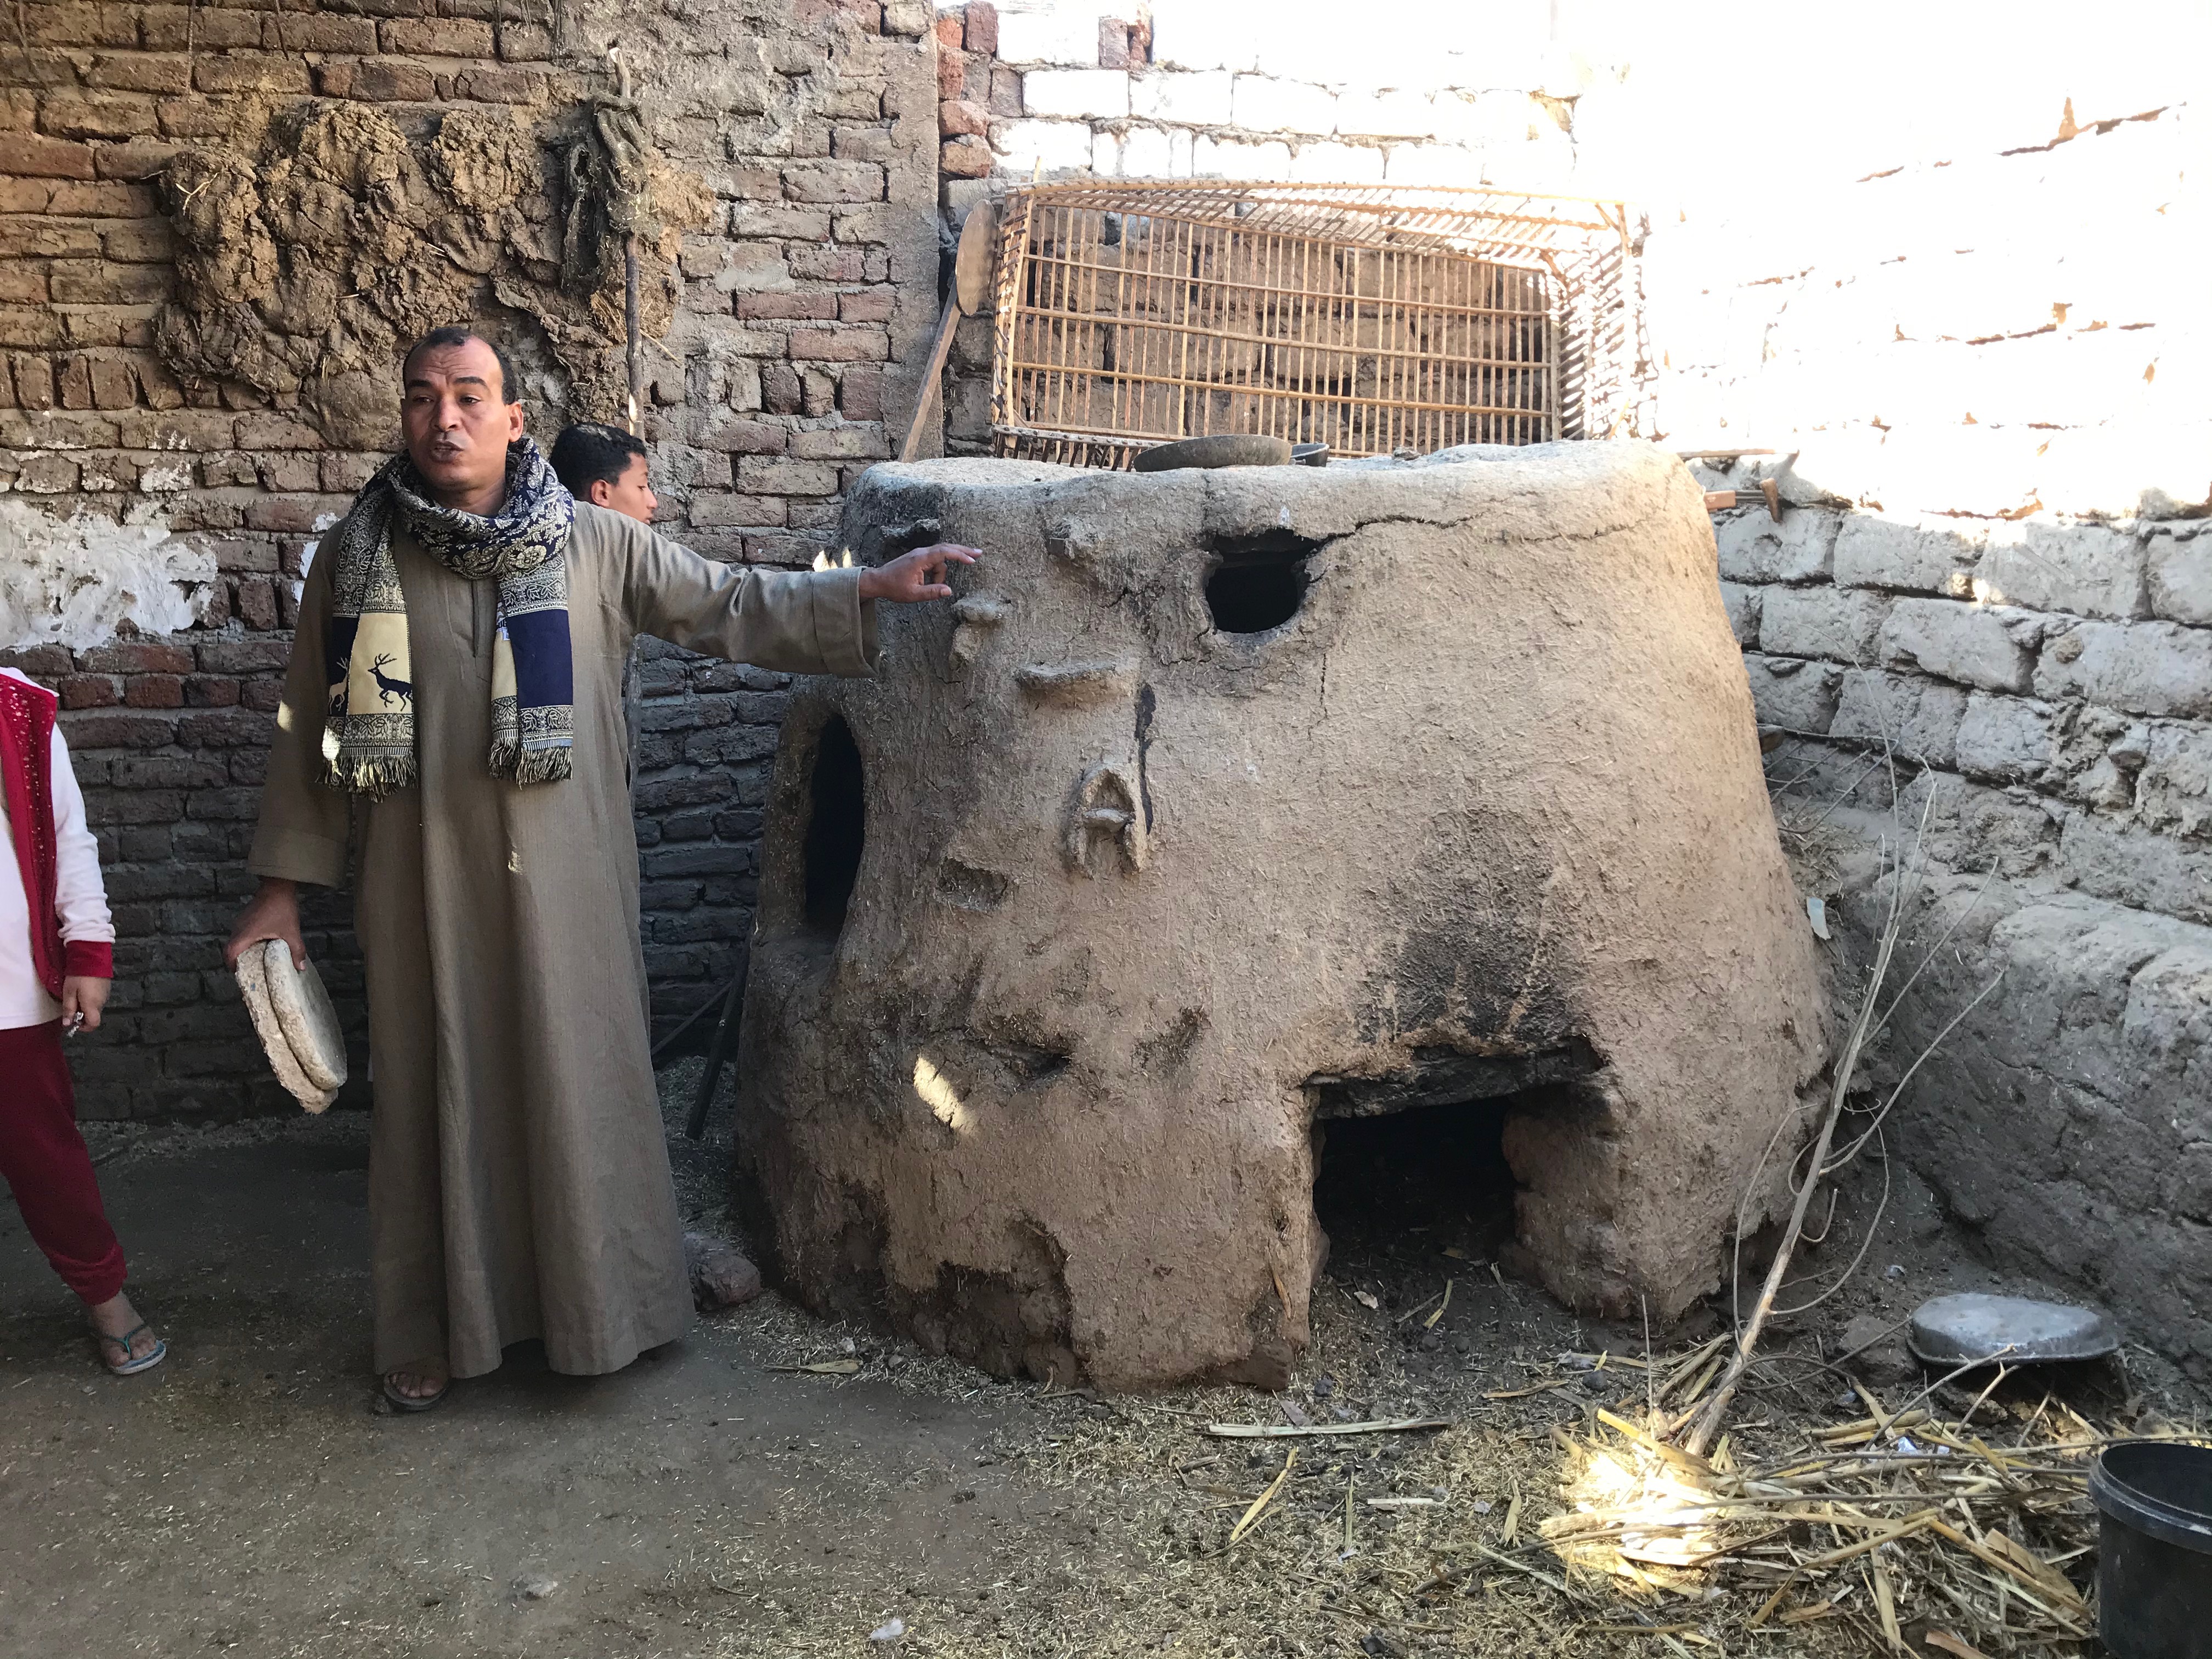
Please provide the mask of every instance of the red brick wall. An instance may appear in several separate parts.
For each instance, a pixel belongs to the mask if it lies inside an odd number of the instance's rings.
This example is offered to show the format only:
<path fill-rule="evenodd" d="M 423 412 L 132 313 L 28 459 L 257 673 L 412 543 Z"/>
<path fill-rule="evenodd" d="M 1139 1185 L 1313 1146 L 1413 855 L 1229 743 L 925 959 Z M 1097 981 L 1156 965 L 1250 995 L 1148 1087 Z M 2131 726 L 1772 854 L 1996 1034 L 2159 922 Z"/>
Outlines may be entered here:
<path fill-rule="evenodd" d="M 577 118 L 579 97 L 610 87 L 603 50 L 619 38 L 662 155 L 714 192 L 712 222 L 682 240 L 675 322 L 647 357 L 652 382 L 645 422 L 667 533 L 720 558 L 803 564 L 833 538 L 842 492 L 889 445 L 907 408 L 936 301 L 936 65 L 927 0 L 702 0 L 563 5 L 558 22 L 545 0 L 362 0 L 345 14 L 301 3 L 52 4 L 27 0 L 0 28 L 0 490 L 58 518 L 155 519 L 216 561 L 202 623 L 186 633 L 0 654 L 63 694 L 65 726 L 102 846 L 121 935 L 112 1028 L 74 1056 L 88 1115 L 224 1115 L 276 1103 L 218 952 L 250 881 L 243 869 L 304 553 L 384 457 L 329 446 L 296 396 L 179 377 L 154 349 L 155 318 L 175 286 L 170 234 L 149 181 L 179 146 L 220 140 L 256 113 L 316 99 L 374 102 L 416 137 L 455 108 L 512 106 L 549 131 Z M 640 799 L 648 961 L 663 1020 L 690 1010 L 730 968 L 750 915 L 760 800 L 781 710 L 780 680 L 655 647 L 640 665 Z M 326 972 L 350 1000 L 358 983 L 342 901 L 323 899 L 311 913 Z M 560 419 L 558 377 L 538 377 L 531 403 L 542 435 Z"/>

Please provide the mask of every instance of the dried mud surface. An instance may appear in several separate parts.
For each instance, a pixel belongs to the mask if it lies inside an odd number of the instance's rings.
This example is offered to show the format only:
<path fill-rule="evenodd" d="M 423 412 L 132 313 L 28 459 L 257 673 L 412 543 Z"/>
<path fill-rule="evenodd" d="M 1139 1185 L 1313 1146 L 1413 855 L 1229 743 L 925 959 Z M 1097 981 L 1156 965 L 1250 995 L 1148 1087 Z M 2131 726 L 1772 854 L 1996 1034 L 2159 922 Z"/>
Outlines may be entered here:
<path fill-rule="evenodd" d="M 263 393 L 297 394 L 331 444 L 354 449 L 386 447 L 401 349 L 428 329 L 459 319 L 505 314 L 529 323 L 572 385 L 567 404 L 575 418 L 614 418 L 623 407 L 623 233 L 634 228 L 653 254 L 641 293 L 641 326 L 650 337 L 665 334 L 674 310 L 673 259 L 680 231 L 703 223 L 713 202 L 697 180 L 668 167 L 639 146 L 617 162 L 605 145 L 581 134 L 537 129 L 514 111 L 451 110 L 429 131 L 410 134 L 383 111 L 359 105 L 244 106 L 227 141 L 183 150 L 158 177 L 159 198 L 178 234 L 179 295 L 157 319 L 156 344 L 171 368 L 184 378 L 241 382 Z"/>
<path fill-rule="evenodd" d="M 1596 1357 L 1642 1354 L 1642 1331 L 1583 1322 L 1489 1265 L 1495 1226 L 1452 1195 L 1486 1179 L 1481 1137 L 1423 1158 L 1413 1144 L 1337 1145 L 1322 1205 L 1336 1247 L 1315 1307 L 1316 1340 L 1285 1395 L 1227 1388 L 1119 1400 L 992 1379 L 866 1328 L 812 1319 L 771 1294 L 606 1380 L 551 1376 L 527 1345 L 430 1416 L 395 1418 L 374 1408 L 367 1368 L 363 1120 L 347 1114 L 204 1131 L 90 1131 L 142 1299 L 173 1342 L 169 1364 L 136 1382 L 106 1378 L 10 1213 L 0 1231 L 0 1650 L 36 1659 L 95 1652 L 184 1656 L 860 1655 L 891 1618 L 907 1628 L 895 1651 L 945 1656 L 1651 1653 L 1676 1643 L 1753 1655 L 1864 1651 L 1866 1630 L 1844 1615 L 1753 1637 L 1727 1629 L 1742 1607 L 1637 1604 L 1589 1586 L 1569 1598 L 1530 1574 L 1560 1571 L 1534 1529 L 1559 1507 L 1557 1427 L 1580 1435 L 1601 1406 L 1634 1407 L 1644 1373 Z M 1786 1449 L 1804 1423 L 1852 1417 L 1818 1354 L 1854 1316 L 1900 1317 L 1923 1295 L 1990 1283 L 1912 1231 L 1911 1206 L 1891 1207 L 1866 1280 L 1783 1343 L 1738 1413 L 1747 1450 Z M 2130 1351 L 2118 1365 L 2062 1380 L 2085 1413 L 2201 1411 L 2153 1361 Z M 1294 1413 L 1315 1423 L 1397 1415 L 1447 1418 L 1443 1431 L 1288 1442 L 1210 1438 L 1208 1422 L 1283 1424 Z M 674 1145 L 688 1224 L 723 1225 L 727 1095 L 707 1140 Z M 1858 1246 L 1850 1198 L 1811 1268 L 1830 1271 Z M 1226 1540 L 1294 1446 L 1297 1465 L 1246 1537 Z M 1652 1342 L 1680 1345 L 1723 1328 L 1711 1307 Z M 696 1074 L 687 1063 L 665 1078 L 671 1125 L 679 1121 Z M 1374 1510 L 1371 1498 L 1434 1498 L 1433 1508 Z M 2014 1425 L 2039 1404 L 2030 1391 L 2004 1407 Z M 1343 1553 L 1346 1494 L 1353 1498 L 1352 1553 Z"/>

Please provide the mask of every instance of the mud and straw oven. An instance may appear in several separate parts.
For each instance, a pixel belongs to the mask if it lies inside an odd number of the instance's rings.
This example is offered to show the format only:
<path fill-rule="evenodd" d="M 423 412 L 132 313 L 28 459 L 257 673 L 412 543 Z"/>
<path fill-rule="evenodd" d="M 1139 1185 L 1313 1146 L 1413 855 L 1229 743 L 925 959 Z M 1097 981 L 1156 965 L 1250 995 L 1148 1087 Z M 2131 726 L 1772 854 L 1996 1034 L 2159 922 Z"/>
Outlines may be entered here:
<path fill-rule="evenodd" d="M 1808 931 L 1771 820 L 1746 681 L 1712 577 L 1713 541 L 1698 489 L 1674 458 L 1640 442 L 1451 452 L 1430 462 L 1130 474 L 1002 459 L 877 467 L 847 507 L 846 538 L 863 562 L 943 538 L 988 550 L 950 605 L 886 609 L 880 678 L 800 684 L 777 757 L 741 1054 L 740 1172 L 783 1279 L 811 1305 L 870 1313 L 987 1369 L 1127 1389 L 1202 1376 L 1279 1384 L 1309 1335 L 1309 1300 L 1328 1248 L 1312 1205 L 1318 1142 L 1334 1119 L 1435 1106 L 1503 1113 L 1519 1267 L 1578 1308 L 1665 1319 L 1716 1285 L 1748 1183 L 1753 1224 L 1784 1188 L 1775 1132 L 1823 1062 L 1823 1013 Z"/>

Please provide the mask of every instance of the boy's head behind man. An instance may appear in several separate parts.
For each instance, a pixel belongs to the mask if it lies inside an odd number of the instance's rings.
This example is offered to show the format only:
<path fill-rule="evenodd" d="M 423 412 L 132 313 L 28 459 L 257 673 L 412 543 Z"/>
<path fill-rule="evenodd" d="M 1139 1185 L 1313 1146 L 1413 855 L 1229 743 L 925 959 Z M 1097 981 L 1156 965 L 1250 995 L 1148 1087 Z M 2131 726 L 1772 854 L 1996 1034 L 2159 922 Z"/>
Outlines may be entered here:
<path fill-rule="evenodd" d="M 641 522 L 650 523 L 658 501 L 649 485 L 647 447 L 639 438 L 617 428 L 595 423 L 578 423 L 565 429 L 556 441 L 550 455 L 551 464 L 563 484 L 576 499 L 624 514 Z"/>

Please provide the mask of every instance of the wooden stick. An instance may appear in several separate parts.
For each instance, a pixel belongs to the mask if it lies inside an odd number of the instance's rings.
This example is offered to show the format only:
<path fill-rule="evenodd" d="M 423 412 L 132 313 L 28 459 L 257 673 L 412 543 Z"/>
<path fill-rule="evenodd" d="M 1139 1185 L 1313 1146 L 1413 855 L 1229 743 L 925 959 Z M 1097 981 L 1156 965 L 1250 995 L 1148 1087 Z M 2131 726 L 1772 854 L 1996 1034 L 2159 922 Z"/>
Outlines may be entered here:
<path fill-rule="evenodd" d="M 1322 1437 L 1382 1432 L 1434 1431 L 1452 1427 L 1450 1420 L 1433 1418 L 1375 1420 L 1331 1425 L 1261 1425 L 1221 1423 L 1209 1424 L 1206 1433 L 1221 1437 L 1259 1438 Z"/>
<path fill-rule="evenodd" d="M 642 416 L 642 373 L 641 306 L 641 266 L 637 237 L 634 234 L 625 240 L 625 312 L 629 399 L 629 430 L 634 434 L 637 432 Z"/>
<path fill-rule="evenodd" d="M 947 300 L 919 392 L 915 414 L 901 447 L 899 460 L 908 463 L 915 459 L 923 428 L 937 399 L 940 379 L 954 334 L 962 315 L 955 298 Z"/>
<path fill-rule="evenodd" d="M 1901 932 L 1905 872 L 1901 863 L 1893 878 L 1892 901 L 1861 1007 L 1835 1071 L 1831 1099 L 1818 1134 L 1808 1170 L 1759 1300 L 1738 1343 L 1737 1351 L 1716 1389 L 1694 1421 L 1685 1444 L 1687 1450 L 1701 1455 L 1714 1437 L 1750 1365 L 1752 1355 L 1786 1278 L 1845 1103 L 1847 1093 L 1863 1048 L 1871 1038 L 1881 990 Z"/>

